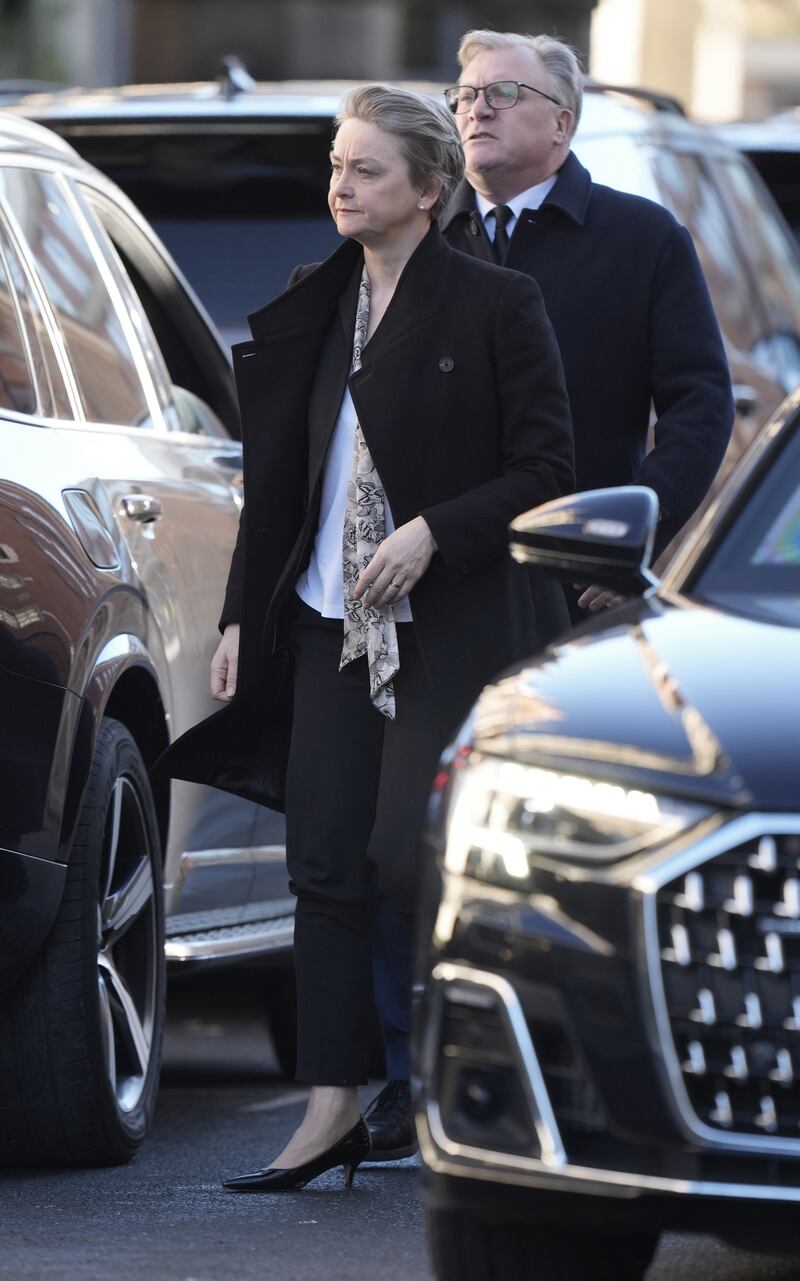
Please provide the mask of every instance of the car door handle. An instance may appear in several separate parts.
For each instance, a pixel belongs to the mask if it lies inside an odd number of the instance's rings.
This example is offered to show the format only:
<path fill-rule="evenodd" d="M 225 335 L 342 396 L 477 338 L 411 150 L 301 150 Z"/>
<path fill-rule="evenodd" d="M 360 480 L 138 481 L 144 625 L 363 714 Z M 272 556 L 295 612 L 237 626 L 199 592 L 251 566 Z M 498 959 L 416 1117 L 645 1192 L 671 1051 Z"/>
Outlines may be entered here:
<path fill-rule="evenodd" d="M 163 514 L 163 507 L 161 501 L 151 495 L 143 494 L 131 494 L 123 497 L 121 503 L 122 510 L 129 519 L 142 523 L 150 523 L 159 519 Z"/>
<path fill-rule="evenodd" d="M 758 404 L 758 392 L 748 384 L 736 383 L 732 385 L 736 411 L 738 414 L 745 415 L 753 414 L 757 410 Z"/>

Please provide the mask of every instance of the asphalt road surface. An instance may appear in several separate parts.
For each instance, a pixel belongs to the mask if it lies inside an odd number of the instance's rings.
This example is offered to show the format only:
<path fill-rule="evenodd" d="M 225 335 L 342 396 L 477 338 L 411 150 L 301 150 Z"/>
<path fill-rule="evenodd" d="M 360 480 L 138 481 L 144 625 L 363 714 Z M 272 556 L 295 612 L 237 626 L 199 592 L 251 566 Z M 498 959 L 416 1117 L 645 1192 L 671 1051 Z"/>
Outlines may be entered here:
<path fill-rule="evenodd" d="M 0 1277 L 16 1281 L 434 1281 L 424 1243 L 417 1159 L 359 1169 L 352 1192 L 344 1190 L 341 1171 L 333 1171 L 302 1192 L 270 1197 L 237 1196 L 221 1191 L 219 1177 L 262 1167 L 302 1115 L 304 1094 L 279 1074 L 257 1008 L 257 995 L 218 988 L 215 1000 L 183 984 L 172 992 L 165 1072 L 154 1134 L 131 1165 L 109 1170 L 4 1172 L 0 1177 Z M 647 1281 L 800 1281 L 800 1260 L 752 1258 L 707 1239 L 667 1237 L 661 1244 Z M 363 1092 L 367 1100 L 378 1086 Z"/>

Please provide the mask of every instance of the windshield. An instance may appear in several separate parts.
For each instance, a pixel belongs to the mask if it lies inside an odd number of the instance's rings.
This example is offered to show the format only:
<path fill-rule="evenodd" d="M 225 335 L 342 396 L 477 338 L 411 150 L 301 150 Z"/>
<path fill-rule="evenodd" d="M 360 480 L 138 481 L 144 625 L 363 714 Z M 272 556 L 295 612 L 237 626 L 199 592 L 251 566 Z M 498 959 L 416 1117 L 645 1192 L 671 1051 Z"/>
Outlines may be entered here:
<path fill-rule="evenodd" d="M 746 615 L 795 627 L 800 627 L 800 421 L 798 417 L 793 433 L 782 448 L 775 449 L 769 457 L 767 468 L 756 481 L 718 545 L 706 562 L 692 588 L 692 595 Z"/>

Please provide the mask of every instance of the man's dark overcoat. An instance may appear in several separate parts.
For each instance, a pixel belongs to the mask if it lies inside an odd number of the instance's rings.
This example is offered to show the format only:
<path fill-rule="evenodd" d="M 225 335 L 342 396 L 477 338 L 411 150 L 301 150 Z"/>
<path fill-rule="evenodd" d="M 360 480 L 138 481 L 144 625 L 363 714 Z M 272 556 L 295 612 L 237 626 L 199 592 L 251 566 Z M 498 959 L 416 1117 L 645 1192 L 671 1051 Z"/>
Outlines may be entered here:
<path fill-rule="evenodd" d="M 523 211 L 514 228 L 505 265 L 531 275 L 538 283 L 561 350 L 573 422 L 578 490 L 634 483 L 651 486 L 659 498 L 660 520 L 656 543 L 657 555 L 695 511 L 712 482 L 724 454 L 733 423 L 734 410 L 727 359 L 705 281 L 689 232 L 660 204 L 593 183 L 589 173 L 570 152 L 541 208 Z M 442 232 L 450 244 L 471 255 L 492 261 L 493 253 L 469 183 L 463 182 L 442 217 Z M 655 447 L 646 455 L 651 404 L 656 414 Z"/>
<path fill-rule="evenodd" d="M 245 502 L 221 623 L 241 622 L 238 683 L 234 701 L 181 737 L 163 758 L 162 768 L 176 777 L 211 784 L 281 809 L 291 714 L 292 664 L 288 639 L 296 598 L 294 585 L 308 561 L 317 527 L 323 466 L 347 381 L 362 428 L 398 527 L 421 513 L 429 524 L 438 548 L 430 567 L 410 593 L 415 633 L 438 703 L 439 721 L 455 729 L 482 685 L 499 670 L 537 648 L 537 623 L 528 576 L 508 557 L 508 523 L 518 514 L 573 489 L 572 435 L 560 356 L 538 287 L 529 277 L 472 259 L 449 248 L 435 223 L 405 267 L 389 307 L 364 351 L 360 371 L 350 375 L 355 310 L 364 254 L 359 243 L 347 240 L 322 264 L 299 277 L 285 293 L 249 318 L 254 339 L 233 349 L 242 420 Z"/>

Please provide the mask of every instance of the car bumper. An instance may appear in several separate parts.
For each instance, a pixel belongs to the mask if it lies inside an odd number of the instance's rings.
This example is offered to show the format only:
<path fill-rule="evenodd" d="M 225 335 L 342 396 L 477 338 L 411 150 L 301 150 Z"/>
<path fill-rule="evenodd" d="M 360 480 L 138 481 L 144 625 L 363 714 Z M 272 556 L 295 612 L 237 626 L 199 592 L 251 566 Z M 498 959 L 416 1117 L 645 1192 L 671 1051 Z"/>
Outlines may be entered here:
<path fill-rule="evenodd" d="M 699 1228 L 790 1221 L 800 1200 L 800 1033 L 793 1027 L 795 974 L 800 971 L 800 905 L 792 898 L 800 820 L 787 815 L 748 815 L 658 857 L 618 868 L 569 874 L 542 869 L 535 892 L 524 896 L 446 873 L 417 1031 L 418 1094 L 417 1123 L 423 1159 L 441 1196 L 469 1198 L 469 1185 L 480 1185 L 484 1203 L 492 1186 L 501 1205 L 527 1192 L 527 1212 L 557 1214 L 559 1205 L 625 1216 L 632 1204 L 658 1225 Z M 736 916 L 732 896 L 735 877 L 748 876 L 756 897 L 748 914 Z M 765 887 L 784 904 L 784 917 L 758 917 Z M 736 953 L 719 957 L 719 930 L 736 925 Z M 689 874 L 695 894 L 707 893 L 704 907 L 680 907 Z M 764 943 L 777 919 L 785 922 L 780 968 L 775 944 Z M 670 930 L 686 920 L 688 934 L 676 960 Z M 744 1047 L 749 1074 L 736 1076 L 736 1046 Z M 758 870 L 758 858 L 778 849 L 774 868 Z M 738 881 L 739 907 L 747 907 L 744 882 Z M 716 892 L 727 894 L 728 910 L 716 905 Z M 759 1026 L 754 1004 L 745 997 L 759 991 Z"/>

